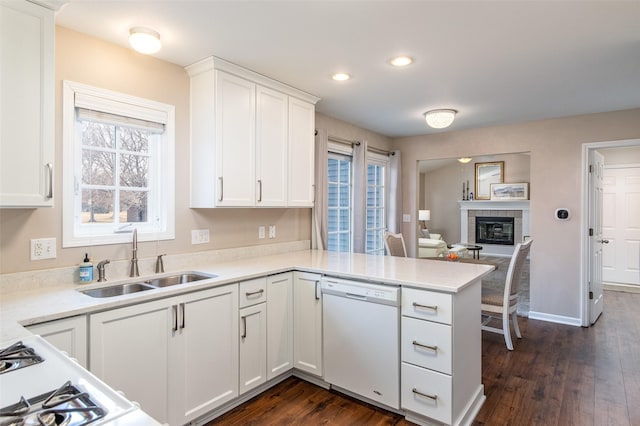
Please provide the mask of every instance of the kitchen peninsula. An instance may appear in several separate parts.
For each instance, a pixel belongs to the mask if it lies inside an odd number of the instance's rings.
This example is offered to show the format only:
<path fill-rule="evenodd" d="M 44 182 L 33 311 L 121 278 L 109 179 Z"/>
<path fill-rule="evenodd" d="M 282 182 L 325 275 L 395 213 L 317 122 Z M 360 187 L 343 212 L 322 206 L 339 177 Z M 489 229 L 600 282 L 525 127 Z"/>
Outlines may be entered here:
<path fill-rule="evenodd" d="M 107 343 L 113 332 L 134 328 L 109 329 L 107 324 L 117 323 L 120 317 L 131 317 L 143 312 L 140 307 L 149 306 L 166 318 L 169 329 L 162 337 L 168 339 L 182 332 L 182 327 L 203 327 L 202 321 L 195 321 L 193 312 L 208 311 L 195 305 L 203 300 L 229 301 L 226 306 L 216 306 L 216 312 L 228 312 L 229 326 L 219 335 L 228 338 L 228 365 L 210 366 L 217 371 L 232 371 L 227 391 L 212 394 L 206 401 L 185 401 L 183 406 L 158 409 L 134 389 L 123 389 L 129 398 L 141 402 L 142 409 L 160 421 L 172 424 L 201 423 L 221 414 L 293 374 L 325 387 L 332 385 L 324 381 L 322 369 L 322 296 L 318 284 L 324 276 L 399 287 L 401 294 L 400 319 L 401 337 L 398 346 L 400 365 L 388 367 L 401 370 L 401 410 L 409 420 L 424 424 L 435 421 L 445 424 L 470 424 L 485 399 L 481 378 L 480 279 L 493 270 L 493 266 L 309 250 L 303 250 L 265 256 L 223 261 L 208 259 L 206 254 L 191 257 L 191 263 L 172 263 L 172 271 L 194 271 L 215 275 L 214 278 L 110 298 L 93 298 L 77 291 L 105 286 L 105 282 L 83 285 L 42 280 L 47 285 L 29 284 L 28 280 L 39 281 L 33 273 L 0 275 L 1 341 L 5 343 L 29 336 L 31 332 L 24 327 L 79 317 L 87 328 L 85 339 L 91 350 L 87 364 L 88 369 L 117 390 L 125 386 L 121 383 L 111 383 L 109 368 L 99 356 L 112 354 Z M 264 362 L 266 373 L 259 371 L 253 375 L 262 377 L 254 385 L 252 379 L 238 383 L 238 379 L 248 367 L 243 364 L 243 344 L 248 344 L 247 333 L 254 324 L 252 318 L 263 318 Z M 185 348 L 195 341 L 186 339 L 178 350 L 172 346 L 157 348 L 156 354 L 175 366 L 170 356 L 177 351 L 182 356 L 191 354 Z M 291 336 L 274 339 L 271 333 L 275 330 L 290 330 Z M 432 336 L 439 340 L 425 351 L 423 343 L 416 343 Z M 131 369 L 129 373 L 144 385 L 143 371 Z M 243 298 L 254 293 L 265 299 L 245 302 Z M 221 346 L 219 342 L 211 347 L 203 340 L 204 351 Z M 196 373 L 209 377 L 206 369 L 200 368 Z M 437 389 L 432 392 L 424 387 L 436 383 Z M 271 348 L 276 342 L 286 342 L 286 346 Z M 189 377 L 189 362 L 185 362 L 185 377 Z M 169 388 L 174 381 L 168 376 L 166 384 Z M 114 280 L 106 284 L 113 285 L 126 280 Z M 288 322 L 273 327 L 275 320 Z M 307 339 L 302 347 L 296 340 Z M 248 366 L 260 365 L 254 359 Z M 107 347 L 96 347 L 97 342 Z"/>

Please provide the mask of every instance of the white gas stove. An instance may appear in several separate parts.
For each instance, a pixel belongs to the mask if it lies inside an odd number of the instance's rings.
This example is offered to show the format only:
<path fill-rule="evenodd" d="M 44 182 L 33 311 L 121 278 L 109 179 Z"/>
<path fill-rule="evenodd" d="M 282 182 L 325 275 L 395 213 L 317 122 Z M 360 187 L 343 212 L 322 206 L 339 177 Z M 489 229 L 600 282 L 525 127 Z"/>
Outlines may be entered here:
<path fill-rule="evenodd" d="M 137 407 L 39 336 L 29 336 L 22 339 L 0 344 L 0 426 L 17 425 L 62 425 L 66 426 L 103 425 L 137 409 Z"/>

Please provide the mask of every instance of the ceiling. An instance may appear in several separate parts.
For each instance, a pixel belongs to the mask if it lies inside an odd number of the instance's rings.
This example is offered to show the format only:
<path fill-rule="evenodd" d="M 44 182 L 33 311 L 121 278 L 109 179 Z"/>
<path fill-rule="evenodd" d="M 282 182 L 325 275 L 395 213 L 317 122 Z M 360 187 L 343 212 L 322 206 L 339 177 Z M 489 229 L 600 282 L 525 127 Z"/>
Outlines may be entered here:
<path fill-rule="evenodd" d="M 426 126 L 422 114 L 429 109 L 452 108 L 459 111 L 454 124 L 446 130 L 458 130 L 558 117 L 640 107 L 640 1 L 398 1 L 269 1 L 160 1 L 70 0 L 55 16 L 58 25 L 125 46 L 130 26 L 148 26 L 161 34 L 163 48 L 154 56 L 184 67 L 212 54 L 320 97 L 317 111 L 391 137 L 418 135 L 439 132 Z M 416 62 L 404 69 L 394 68 L 386 61 L 399 54 L 411 55 Z M 338 71 L 351 73 L 354 79 L 344 82 L 333 82 L 329 76 Z"/>

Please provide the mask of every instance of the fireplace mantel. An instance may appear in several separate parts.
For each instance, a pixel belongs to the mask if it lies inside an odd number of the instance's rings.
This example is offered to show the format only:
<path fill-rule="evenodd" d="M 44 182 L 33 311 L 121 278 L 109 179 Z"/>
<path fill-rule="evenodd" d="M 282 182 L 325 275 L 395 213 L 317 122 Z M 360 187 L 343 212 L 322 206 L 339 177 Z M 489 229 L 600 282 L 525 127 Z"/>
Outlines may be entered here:
<path fill-rule="evenodd" d="M 475 200 L 473 201 L 459 201 L 460 209 L 463 210 L 520 210 L 525 211 L 530 209 L 530 202 L 527 200 L 501 201 L 483 200 Z"/>
<path fill-rule="evenodd" d="M 469 232 L 470 226 L 469 211 L 522 211 L 522 225 L 521 235 L 526 236 L 530 236 L 530 204 L 529 200 L 500 201 L 484 200 L 475 200 L 473 201 L 459 201 L 461 220 L 461 231 L 460 235 L 462 243 L 469 243 Z M 490 245 L 483 245 L 484 249 L 482 253 L 509 256 L 513 253 L 514 246 Z M 475 226 L 475 218 L 471 217 L 473 224 L 471 227 Z"/>

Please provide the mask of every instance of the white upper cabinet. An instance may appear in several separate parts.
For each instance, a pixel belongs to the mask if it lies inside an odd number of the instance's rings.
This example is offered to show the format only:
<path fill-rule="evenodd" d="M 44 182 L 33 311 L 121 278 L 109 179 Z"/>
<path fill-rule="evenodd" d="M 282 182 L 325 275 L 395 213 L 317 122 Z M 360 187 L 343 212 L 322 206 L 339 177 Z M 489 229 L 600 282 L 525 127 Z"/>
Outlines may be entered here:
<path fill-rule="evenodd" d="M 228 207 L 313 207 L 314 165 L 314 122 L 316 97 L 218 58 L 205 59 L 186 68 L 191 80 L 191 208 Z"/>
<path fill-rule="evenodd" d="M 26 1 L 15 1 L 0 0 L 0 85 L 1 89 L 0 104 L 0 207 L 53 207 L 53 172 L 55 143 L 54 138 L 54 16 L 52 10 Z"/>

